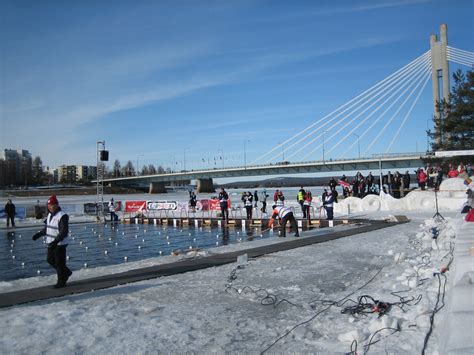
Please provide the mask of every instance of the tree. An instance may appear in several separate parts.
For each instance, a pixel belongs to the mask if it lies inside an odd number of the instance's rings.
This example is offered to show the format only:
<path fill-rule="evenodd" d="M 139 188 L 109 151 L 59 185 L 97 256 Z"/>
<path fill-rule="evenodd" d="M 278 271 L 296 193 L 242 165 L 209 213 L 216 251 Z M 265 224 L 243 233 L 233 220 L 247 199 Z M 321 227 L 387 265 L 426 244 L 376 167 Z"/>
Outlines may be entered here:
<path fill-rule="evenodd" d="M 428 135 L 434 141 L 431 145 L 433 150 L 467 150 L 474 149 L 474 71 L 468 71 L 465 76 L 460 69 L 453 74 L 455 83 L 453 87 L 448 101 L 437 102 L 437 110 L 440 115 L 433 117 L 434 125 L 434 132 L 428 131 Z"/>
<path fill-rule="evenodd" d="M 148 168 L 148 172 L 150 175 L 154 175 L 157 174 L 157 170 L 155 166 L 153 164 L 149 164 Z"/>
<path fill-rule="evenodd" d="M 144 165 L 143 165 L 141 173 L 142 176 L 147 175 L 149 175 L 149 170 L 148 166 Z"/>
<path fill-rule="evenodd" d="M 135 174 L 135 170 L 132 162 L 129 160 L 126 164 L 122 169 L 123 173 L 123 176 L 127 176 L 127 177 L 136 175 Z"/>
<path fill-rule="evenodd" d="M 117 178 L 121 176 L 121 165 L 118 159 L 117 158 L 114 162 L 113 169 L 113 175 L 116 179 Z"/>

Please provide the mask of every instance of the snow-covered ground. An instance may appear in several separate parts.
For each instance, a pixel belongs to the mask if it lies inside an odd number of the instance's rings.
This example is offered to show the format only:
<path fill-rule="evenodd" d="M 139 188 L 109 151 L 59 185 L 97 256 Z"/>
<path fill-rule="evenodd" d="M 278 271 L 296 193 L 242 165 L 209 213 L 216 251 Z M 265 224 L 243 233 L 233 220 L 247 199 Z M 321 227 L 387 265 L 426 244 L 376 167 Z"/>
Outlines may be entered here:
<path fill-rule="evenodd" d="M 420 203 L 414 211 L 405 203 L 399 203 L 400 209 L 385 211 L 391 203 L 365 204 L 372 207 L 355 215 L 373 218 L 390 218 L 394 215 L 407 215 L 411 222 L 393 227 L 292 250 L 270 254 L 253 260 L 125 285 L 103 290 L 0 309 L 0 348 L 3 353 L 230 353 L 357 353 L 419 354 L 426 347 L 426 354 L 474 354 L 473 253 L 474 223 L 465 223 L 459 212 L 463 202 L 462 196 L 444 196 L 439 207 L 445 220 L 433 218 L 435 210 L 431 203 Z M 177 257 L 169 256 L 116 266 L 74 271 L 73 280 L 108 274 L 192 256 L 184 255 Z M 55 283 L 55 276 L 48 276 L 0 283 L 0 292 L 4 292 Z M 202 254 L 239 250 L 244 244 L 235 244 L 209 250 Z M 252 246 L 275 242 L 274 238 L 256 241 Z M 381 301 L 378 312 L 374 310 L 375 299 Z M 370 212 L 374 205 L 382 207 Z"/>
<path fill-rule="evenodd" d="M 434 327 L 427 343 L 427 353 L 443 353 L 439 347 L 445 332 L 472 332 L 472 329 L 446 329 L 442 327 L 447 307 L 440 307 L 450 300 L 451 270 L 437 274 L 450 264 L 457 230 L 465 224 L 459 214 L 452 212 L 443 214 L 447 223 L 431 219 L 433 213 L 409 213 L 411 222 L 394 227 L 297 249 L 271 254 L 248 262 L 239 268 L 234 264 L 120 286 L 109 289 L 1 309 L 0 344 L 3 353 L 142 353 L 151 352 L 180 353 L 347 353 L 420 353 L 430 329 L 430 318 L 436 308 L 441 310 L 434 316 Z M 386 314 L 373 313 L 370 305 L 353 314 L 359 297 L 364 296 L 361 301 L 371 303 L 371 298 L 392 304 Z M 108 273 L 114 268 L 82 270 L 74 274 L 73 279 Z M 468 308 L 471 301 L 468 293 L 456 299 Z M 465 350 L 454 353 L 469 353 L 474 349 L 468 339 L 463 341 Z M 29 279 L 29 287 L 45 284 L 41 277 Z M 132 265 L 138 267 L 151 264 L 149 260 Z M 3 284 L 2 293 L 13 286 Z M 373 217 L 390 217 L 380 212 Z M 225 248 L 238 248 L 242 245 L 233 245 Z M 464 311 L 472 320 L 472 313 Z M 433 234 L 439 234 L 435 242 Z"/>

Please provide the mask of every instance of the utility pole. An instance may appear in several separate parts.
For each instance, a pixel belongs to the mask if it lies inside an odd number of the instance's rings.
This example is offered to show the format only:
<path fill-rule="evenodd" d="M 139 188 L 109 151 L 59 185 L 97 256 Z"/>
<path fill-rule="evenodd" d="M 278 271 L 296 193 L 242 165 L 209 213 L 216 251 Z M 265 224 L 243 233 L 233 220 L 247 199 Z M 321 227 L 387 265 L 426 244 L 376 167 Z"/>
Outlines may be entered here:
<path fill-rule="evenodd" d="M 102 161 L 108 161 L 108 152 L 105 148 L 105 141 L 97 141 L 97 159 L 96 166 L 97 184 L 96 207 L 96 214 L 98 222 L 102 218 L 105 220 L 103 205 L 103 183 L 105 172 L 105 168 L 104 170 L 105 165 Z"/>

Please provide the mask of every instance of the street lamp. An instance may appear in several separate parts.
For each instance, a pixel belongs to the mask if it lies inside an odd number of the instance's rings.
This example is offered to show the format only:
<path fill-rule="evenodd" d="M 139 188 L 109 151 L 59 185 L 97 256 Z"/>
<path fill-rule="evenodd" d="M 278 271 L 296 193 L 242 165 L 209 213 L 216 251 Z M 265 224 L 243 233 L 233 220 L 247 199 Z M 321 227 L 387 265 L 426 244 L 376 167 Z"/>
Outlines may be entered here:
<path fill-rule="evenodd" d="M 143 154 L 139 154 L 138 156 L 137 154 L 137 170 L 136 174 L 137 176 L 141 175 L 139 173 L 139 158 L 140 156 L 144 156 Z"/>
<path fill-rule="evenodd" d="M 248 139 L 244 140 L 244 169 L 246 169 L 246 143 L 249 142 L 250 142 L 250 140 L 246 140 Z"/>
<path fill-rule="evenodd" d="M 323 164 L 325 164 L 325 133 L 328 131 L 324 131 L 322 136 L 323 138 L 322 152 L 323 154 Z"/>
<path fill-rule="evenodd" d="M 186 171 L 186 150 L 189 150 L 189 148 L 184 148 L 183 153 L 183 170 Z"/>
<path fill-rule="evenodd" d="M 353 133 L 353 135 L 357 137 L 358 149 L 358 154 L 359 160 L 361 156 L 360 149 L 360 136 L 357 134 Z"/>

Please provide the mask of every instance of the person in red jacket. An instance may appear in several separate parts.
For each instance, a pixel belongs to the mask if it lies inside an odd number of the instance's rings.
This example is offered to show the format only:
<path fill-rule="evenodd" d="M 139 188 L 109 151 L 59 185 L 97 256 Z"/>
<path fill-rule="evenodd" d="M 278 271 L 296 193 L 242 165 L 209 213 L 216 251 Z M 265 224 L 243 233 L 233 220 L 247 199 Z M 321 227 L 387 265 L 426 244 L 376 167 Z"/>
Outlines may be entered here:
<path fill-rule="evenodd" d="M 418 182 L 421 189 L 421 190 L 425 190 L 427 176 L 423 169 L 420 169 L 418 175 Z"/>

